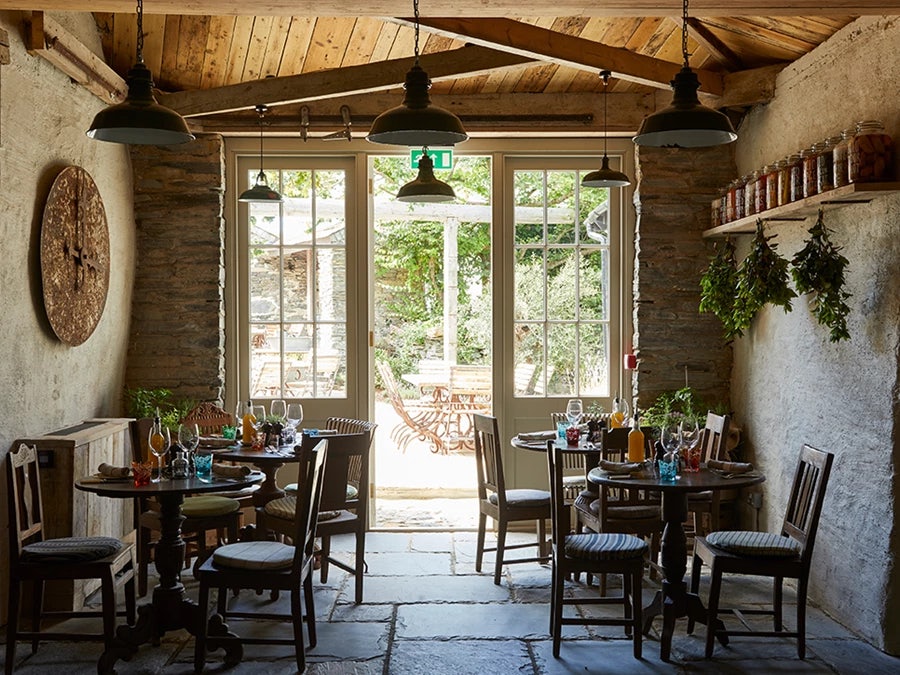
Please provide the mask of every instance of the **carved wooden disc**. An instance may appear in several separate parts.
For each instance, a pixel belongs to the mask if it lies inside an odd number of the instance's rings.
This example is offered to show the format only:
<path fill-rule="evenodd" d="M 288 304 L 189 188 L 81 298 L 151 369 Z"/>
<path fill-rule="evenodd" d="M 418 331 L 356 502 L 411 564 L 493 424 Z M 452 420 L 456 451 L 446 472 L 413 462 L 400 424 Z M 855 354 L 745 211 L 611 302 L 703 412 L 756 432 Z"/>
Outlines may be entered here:
<path fill-rule="evenodd" d="M 45 307 L 51 326 L 61 341 L 74 346 L 84 343 L 95 329 L 104 310 L 109 284 L 110 250 L 107 220 L 104 207 L 96 185 L 90 175 L 79 166 L 65 167 L 54 181 L 44 210 L 41 234 L 41 269 Z"/>

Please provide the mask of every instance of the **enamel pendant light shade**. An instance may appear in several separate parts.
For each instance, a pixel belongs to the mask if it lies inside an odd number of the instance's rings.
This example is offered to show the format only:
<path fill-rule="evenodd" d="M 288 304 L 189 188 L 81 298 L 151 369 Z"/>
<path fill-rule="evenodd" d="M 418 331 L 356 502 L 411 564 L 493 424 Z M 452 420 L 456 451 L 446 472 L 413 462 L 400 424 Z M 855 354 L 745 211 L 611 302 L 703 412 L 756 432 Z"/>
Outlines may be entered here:
<path fill-rule="evenodd" d="M 589 173 L 584 176 L 581 185 L 585 187 L 606 188 L 629 186 L 631 182 L 627 175 L 622 172 L 611 169 L 609 165 L 609 159 L 607 155 L 607 89 L 611 71 L 605 70 L 600 73 L 604 86 L 603 98 L 604 102 L 604 151 L 600 169 Z"/>
<path fill-rule="evenodd" d="M 451 185 L 436 179 L 433 170 L 433 162 L 427 152 L 427 148 L 423 148 L 423 152 L 418 163 L 418 174 L 416 179 L 402 186 L 396 197 L 398 201 L 407 202 L 418 202 L 435 203 L 452 201 L 456 197 Z"/>
<path fill-rule="evenodd" d="M 260 145 L 260 157 L 259 162 L 260 170 L 257 175 L 255 185 L 241 194 L 238 199 L 239 202 L 282 202 L 283 198 L 279 193 L 268 186 L 263 168 L 263 118 L 270 108 L 263 104 L 258 104 L 255 109 L 259 117 Z"/>
<path fill-rule="evenodd" d="M 102 110 L 95 117 L 87 133 L 88 138 L 117 143 L 139 145 L 166 145 L 179 144 L 194 140 L 195 136 L 189 130 L 185 121 L 178 113 L 158 103 L 153 94 L 153 76 L 143 61 L 142 0 L 137 1 L 137 56 L 135 65 L 130 69 L 126 79 L 128 91 L 125 101 Z"/>
<path fill-rule="evenodd" d="M 469 138 L 458 117 L 452 113 L 432 104 L 428 91 L 431 85 L 428 75 L 419 65 L 419 19 L 418 0 L 414 0 L 415 32 L 414 48 L 415 52 L 415 63 L 406 75 L 404 87 L 405 96 L 402 104 L 384 112 L 375 119 L 367 136 L 367 140 L 375 143 L 416 147 L 425 146 L 452 146 Z"/>
<path fill-rule="evenodd" d="M 674 91 L 672 105 L 645 118 L 642 123 L 638 133 L 633 139 L 635 144 L 643 146 L 688 148 L 697 147 L 706 147 L 730 143 L 737 139 L 737 134 L 727 116 L 720 112 L 702 105 L 699 101 L 697 94 L 699 80 L 688 64 L 687 38 L 688 0 L 684 0 L 683 7 L 682 44 L 683 66 L 680 72 L 676 74 L 671 84 Z"/>

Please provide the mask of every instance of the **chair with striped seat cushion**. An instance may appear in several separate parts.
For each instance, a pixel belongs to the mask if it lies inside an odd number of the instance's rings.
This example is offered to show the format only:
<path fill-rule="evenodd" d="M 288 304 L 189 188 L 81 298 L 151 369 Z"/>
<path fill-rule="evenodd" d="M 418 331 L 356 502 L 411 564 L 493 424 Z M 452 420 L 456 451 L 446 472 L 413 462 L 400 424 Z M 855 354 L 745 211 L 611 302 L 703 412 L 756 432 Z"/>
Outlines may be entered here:
<path fill-rule="evenodd" d="M 135 575 L 135 547 L 112 537 L 70 537 L 44 540 L 42 488 L 36 448 L 22 443 L 7 454 L 7 484 L 9 527 L 9 579 L 5 671 L 8 675 L 13 672 L 17 641 L 31 642 L 31 654 L 36 652 L 40 641 L 55 640 L 91 640 L 103 642 L 108 649 L 113 644 L 116 618 L 116 591 L 123 588 L 125 597 L 125 615 L 128 623 L 134 625 L 136 616 Z M 44 589 L 45 581 L 63 580 L 71 584 L 73 580 L 100 580 L 102 606 L 100 611 L 44 611 Z M 32 631 L 20 630 L 20 603 L 23 585 L 30 582 L 32 590 L 31 617 Z M 86 624 L 59 623 L 60 619 L 73 617 L 102 617 L 102 632 L 85 632 Z M 42 630 L 42 622 L 51 618 L 56 624 L 54 631 Z"/>
<path fill-rule="evenodd" d="M 199 614 L 207 617 L 211 588 L 218 589 L 217 611 L 231 626 L 234 619 L 260 619 L 291 621 L 293 629 L 291 636 L 271 637 L 272 633 L 252 632 L 242 637 L 217 636 L 214 644 L 218 647 L 226 642 L 235 640 L 243 644 L 289 645 L 294 647 L 298 672 L 304 672 L 306 663 L 303 627 L 306 623 L 309 649 L 316 645 L 315 611 L 312 578 L 316 529 L 329 441 L 321 440 L 312 448 L 300 448 L 298 465 L 301 489 L 295 502 L 300 507 L 295 509 L 289 536 L 293 545 L 269 541 L 238 542 L 219 547 L 194 571 L 199 583 Z M 244 589 L 282 591 L 291 594 L 290 605 L 281 611 L 267 605 L 263 613 L 230 609 L 228 589 Z M 199 673 L 204 669 L 206 659 L 208 622 L 203 620 L 196 623 L 194 670 Z"/>
<path fill-rule="evenodd" d="M 206 517 L 221 516 L 233 513 L 240 510 L 240 505 L 236 500 L 215 495 L 197 495 L 185 499 L 182 508 L 182 514 L 188 518 L 201 518 Z"/>
<path fill-rule="evenodd" d="M 806 605 L 810 565 L 820 516 L 834 455 L 804 444 L 801 450 L 784 519 L 779 533 L 725 531 L 712 533 L 705 537 L 695 537 L 691 579 L 691 592 L 696 594 L 699 589 L 702 563 L 710 567 L 710 582 L 705 653 L 707 658 L 712 656 L 716 637 L 744 636 L 796 638 L 798 658 L 805 658 Z M 723 573 L 773 577 L 773 600 L 771 609 L 719 609 Z M 772 615 L 773 631 L 761 631 L 716 629 L 719 612 Z M 796 631 L 785 631 L 782 621 L 783 578 L 797 579 Z M 693 631 L 694 621 L 689 618 L 688 632 Z"/>
<path fill-rule="evenodd" d="M 549 440 L 547 451 L 548 470 L 551 490 L 552 580 L 551 584 L 550 629 L 553 642 L 553 656 L 559 658 L 563 625 L 621 625 L 632 636 L 634 657 L 640 659 L 642 651 L 641 620 L 641 602 L 643 563 L 648 547 L 642 539 L 626 533 L 570 533 L 570 514 L 565 502 L 562 483 L 565 451 Z M 582 572 L 596 575 L 621 574 L 623 578 L 623 592 L 621 596 L 608 596 L 604 594 L 594 597 L 566 597 L 564 591 L 566 579 Z M 581 605 L 622 605 L 622 617 L 601 617 L 596 613 L 588 613 L 583 617 L 563 617 L 564 606 Z"/>
<path fill-rule="evenodd" d="M 296 495 L 288 495 L 268 502 L 264 507 L 264 511 L 267 516 L 287 521 L 293 521 L 296 510 Z M 341 511 L 337 510 L 323 511 L 319 510 L 317 519 L 319 523 L 335 519 L 341 516 Z"/>
<path fill-rule="evenodd" d="M 473 424 L 475 435 L 475 453 L 478 483 L 479 521 L 476 549 L 475 570 L 480 573 L 484 552 L 496 551 L 494 566 L 494 583 L 500 585 L 503 565 L 534 562 L 546 562 L 548 558 L 545 521 L 550 518 L 550 493 L 544 490 L 528 489 L 506 489 L 503 467 L 503 454 L 497 417 L 473 413 Z M 505 544 L 509 522 L 537 521 L 538 541 L 509 545 Z M 485 540 L 488 516 L 497 522 L 497 547 L 485 547 Z M 507 550 L 538 547 L 537 555 L 529 557 L 506 558 Z"/>

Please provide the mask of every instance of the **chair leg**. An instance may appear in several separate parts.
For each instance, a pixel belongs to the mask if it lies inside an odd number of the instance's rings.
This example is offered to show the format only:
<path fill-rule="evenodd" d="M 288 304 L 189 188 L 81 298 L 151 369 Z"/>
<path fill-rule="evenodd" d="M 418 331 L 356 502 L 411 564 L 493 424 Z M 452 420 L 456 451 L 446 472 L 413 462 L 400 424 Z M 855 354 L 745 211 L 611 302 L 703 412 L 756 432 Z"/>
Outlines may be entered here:
<path fill-rule="evenodd" d="M 223 587 L 219 587 L 217 595 L 217 613 L 221 615 L 224 619 L 227 614 L 227 589 Z"/>
<path fill-rule="evenodd" d="M 5 675 L 11 675 L 13 672 L 20 607 L 21 583 L 11 578 L 9 586 L 7 636 L 5 667 Z"/>
<path fill-rule="evenodd" d="M 556 564 L 552 572 L 554 583 L 555 581 L 551 603 L 551 607 L 552 619 L 551 617 L 552 630 L 553 654 L 554 658 L 559 658 L 560 654 L 561 633 L 563 610 L 563 588 L 564 584 L 561 572 Z"/>
<path fill-rule="evenodd" d="M 773 630 L 778 631 L 783 631 L 783 577 L 777 576 L 773 578 L 773 621 L 774 625 Z"/>
<path fill-rule="evenodd" d="M 634 614 L 632 601 L 633 595 L 633 573 L 626 573 L 622 574 L 623 594 L 624 615 L 626 619 L 633 619 Z M 625 632 L 626 636 L 631 636 L 633 628 L 631 621 L 625 627 Z"/>
<path fill-rule="evenodd" d="M 323 536 L 321 539 L 321 556 L 320 579 L 320 583 L 326 583 L 329 569 L 330 541 L 330 537 Z"/>
<path fill-rule="evenodd" d="M 43 604 L 44 588 L 44 581 L 40 579 L 34 579 L 33 584 L 32 613 L 32 631 L 36 633 L 40 632 L 41 617 Z M 37 637 L 32 640 L 32 654 L 36 654 L 40 640 Z"/>
<path fill-rule="evenodd" d="M 711 579 L 708 603 L 707 630 L 706 638 L 705 653 L 705 658 L 711 658 L 713 653 L 715 637 L 715 626 L 718 613 L 719 597 L 721 588 L 722 574 L 713 560 L 710 570 Z"/>
<path fill-rule="evenodd" d="M 198 598 L 198 608 L 197 612 L 200 619 L 196 628 L 195 643 L 194 668 L 195 673 L 199 673 L 203 671 L 205 664 L 207 633 L 208 616 L 209 612 L 209 584 L 201 577 Z M 225 593 L 225 589 L 219 589 L 220 602 Z"/>
<path fill-rule="evenodd" d="M 690 593 L 696 595 L 699 590 L 702 562 L 701 558 L 698 555 L 694 554 L 692 558 L 692 563 L 690 585 Z M 695 621 L 692 616 L 689 615 L 687 625 L 687 634 L 692 634 L 695 626 Z"/>
<path fill-rule="evenodd" d="M 642 659 L 642 574 L 643 570 L 639 569 L 633 573 L 633 580 L 631 584 L 632 593 L 631 597 L 632 603 L 632 612 L 633 650 L 634 658 L 638 659 Z"/>
<path fill-rule="evenodd" d="M 500 585 L 504 554 L 505 552 L 505 543 L 507 531 L 507 524 L 505 520 L 500 520 L 498 526 L 496 556 L 494 571 L 494 581 L 495 585 Z"/>
<path fill-rule="evenodd" d="M 134 570 L 134 561 L 132 561 L 132 577 L 126 581 L 124 586 L 126 613 L 126 621 L 129 626 L 135 625 L 136 621 L 136 607 L 135 578 L 136 570 Z"/>
<path fill-rule="evenodd" d="M 480 573 L 482 568 L 483 555 L 485 542 L 486 520 L 486 515 L 482 513 L 483 514 L 479 514 L 479 522 L 476 547 L 475 571 Z"/>
<path fill-rule="evenodd" d="M 149 528 L 139 527 L 137 553 L 138 561 L 138 596 L 142 597 L 146 596 L 148 589 L 148 570 L 150 559 L 150 532 Z"/>
<path fill-rule="evenodd" d="M 545 519 L 538 519 L 537 523 L 538 537 L 538 547 L 539 557 L 544 558 L 548 556 L 547 546 L 546 527 L 546 523 Z"/>
<path fill-rule="evenodd" d="M 107 649 L 111 647 L 115 634 L 116 604 L 115 583 L 113 571 L 109 567 L 101 579 L 102 616 L 104 640 L 104 645 Z"/>
<path fill-rule="evenodd" d="M 797 625 L 798 639 L 797 648 L 798 658 L 802 660 L 805 659 L 806 643 L 806 607 L 807 601 L 808 579 L 806 576 L 802 576 L 798 579 L 797 602 Z"/>
<path fill-rule="evenodd" d="M 355 603 L 360 605 L 363 601 L 363 583 L 365 563 L 365 531 L 362 527 L 356 534 L 355 584 Z"/>
<path fill-rule="evenodd" d="M 305 649 L 303 635 L 303 616 L 300 597 L 301 589 L 295 587 L 291 592 L 291 607 L 292 623 L 295 646 L 295 656 L 299 673 L 304 673 L 306 664 L 305 659 Z M 306 584 L 305 579 L 303 584 L 305 593 Z M 307 612 L 311 611 L 307 606 Z"/>

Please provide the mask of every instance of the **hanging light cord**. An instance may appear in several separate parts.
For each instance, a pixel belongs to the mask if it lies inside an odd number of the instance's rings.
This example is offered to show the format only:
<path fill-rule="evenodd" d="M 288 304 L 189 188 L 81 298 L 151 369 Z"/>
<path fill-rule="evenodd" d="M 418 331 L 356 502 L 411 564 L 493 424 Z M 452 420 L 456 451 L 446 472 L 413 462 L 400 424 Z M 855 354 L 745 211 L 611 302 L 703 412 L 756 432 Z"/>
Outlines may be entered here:
<path fill-rule="evenodd" d="M 258 105 L 256 108 L 259 118 L 260 157 L 260 170 L 257 179 L 257 183 L 265 183 L 265 176 L 263 168 L 263 120 L 266 109 L 266 105 Z"/>
<path fill-rule="evenodd" d="M 682 36 L 682 48 L 684 64 L 685 69 L 689 67 L 688 38 L 688 0 L 683 0 L 683 13 Z"/>
<path fill-rule="evenodd" d="M 607 101 L 608 101 L 608 86 L 609 78 L 611 74 L 609 70 L 605 70 L 600 73 L 604 86 L 603 98 L 604 104 L 603 129 L 604 127 L 604 157 L 607 157 L 607 150 L 608 130 L 607 126 L 608 122 Z"/>
<path fill-rule="evenodd" d="M 418 0 L 413 0 L 414 18 L 414 43 L 415 65 L 419 66 L 419 33 L 420 29 L 419 24 L 419 11 Z"/>
<path fill-rule="evenodd" d="M 136 47 L 137 53 L 136 55 L 138 63 L 143 63 L 143 49 L 144 37 L 142 21 L 142 10 L 143 0 L 137 0 L 137 49 Z"/>

